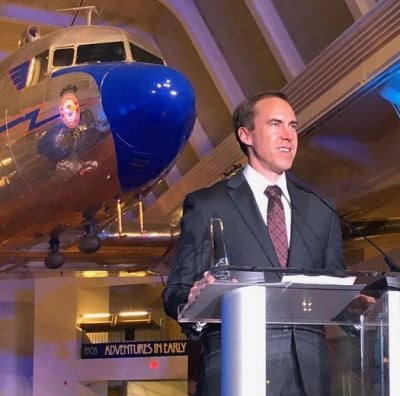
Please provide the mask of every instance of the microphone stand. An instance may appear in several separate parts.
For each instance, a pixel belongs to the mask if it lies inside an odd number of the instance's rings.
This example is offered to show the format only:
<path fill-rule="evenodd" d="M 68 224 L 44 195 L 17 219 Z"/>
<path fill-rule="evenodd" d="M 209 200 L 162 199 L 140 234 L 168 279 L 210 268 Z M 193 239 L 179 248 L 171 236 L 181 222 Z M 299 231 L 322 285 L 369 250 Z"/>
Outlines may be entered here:
<path fill-rule="evenodd" d="M 346 219 L 333 207 L 329 204 L 317 194 L 313 191 L 303 186 L 296 183 L 297 186 L 307 192 L 313 195 L 322 203 L 338 216 L 338 218 L 356 234 L 365 240 L 379 252 L 381 253 L 383 257 L 385 262 L 389 268 L 391 272 L 400 272 L 400 267 L 393 258 L 389 256 L 378 246 L 369 238 L 363 233 L 359 230 L 350 222 Z"/>

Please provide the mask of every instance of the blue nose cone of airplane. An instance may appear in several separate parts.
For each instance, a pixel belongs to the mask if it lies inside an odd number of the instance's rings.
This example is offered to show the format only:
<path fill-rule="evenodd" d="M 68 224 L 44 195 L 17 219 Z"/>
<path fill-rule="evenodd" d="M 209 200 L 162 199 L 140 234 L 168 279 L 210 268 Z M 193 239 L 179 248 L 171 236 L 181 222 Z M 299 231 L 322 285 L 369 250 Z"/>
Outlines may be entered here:
<path fill-rule="evenodd" d="M 192 86 L 185 76 L 173 69 L 165 66 L 139 63 L 133 64 L 120 64 L 108 72 L 101 84 L 102 104 L 114 137 L 120 183 L 123 190 L 129 190 L 153 184 L 160 176 L 167 172 L 179 154 L 190 135 L 195 121 L 195 96 Z"/>

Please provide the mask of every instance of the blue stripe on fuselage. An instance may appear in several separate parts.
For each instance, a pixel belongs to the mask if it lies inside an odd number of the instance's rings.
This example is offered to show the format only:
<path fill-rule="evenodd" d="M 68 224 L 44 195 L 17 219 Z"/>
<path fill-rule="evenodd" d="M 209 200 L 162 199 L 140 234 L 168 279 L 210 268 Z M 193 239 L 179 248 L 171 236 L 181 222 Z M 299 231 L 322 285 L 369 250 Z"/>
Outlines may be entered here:
<path fill-rule="evenodd" d="M 53 115 L 45 119 L 38 121 L 37 120 L 40 111 L 40 107 L 34 110 L 15 119 L 1 126 L 0 127 L 0 133 L 13 128 L 18 125 L 30 120 L 28 131 L 30 131 L 43 125 L 59 117 L 59 114 Z"/>
<path fill-rule="evenodd" d="M 28 60 L 16 66 L 9 70 L 9 74 L 11 79 L 17 90 L 21 90 L 21 89 L 25 88 L 26 84 L 27 77 L 31 61 L 32 60 Z"/>

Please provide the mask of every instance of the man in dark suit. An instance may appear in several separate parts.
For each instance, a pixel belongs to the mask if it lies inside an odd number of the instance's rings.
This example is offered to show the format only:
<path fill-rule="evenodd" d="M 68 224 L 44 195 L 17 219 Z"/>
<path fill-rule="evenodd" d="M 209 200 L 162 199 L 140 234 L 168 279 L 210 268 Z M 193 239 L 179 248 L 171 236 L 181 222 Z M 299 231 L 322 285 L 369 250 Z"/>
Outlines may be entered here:
<path fill-rule="evenodd" d="M 246 99 L 234 111 L 233 119 L 236 138 L 248 159 L 246 167 L 233 176 L 210 187 L 189 194 L 184 201 L 184 214 L 181 225 L 181 233 L 174 262 L 163 297 L 166 314 L 176 318 L 179 305 L 194 301 L 205 283 L 215 282 L 215 278 L 208 272 L 210 265 L 210 220 L 217 214 L 223 223 L 225 245 L 230 264 L 236 266 L 247 265 L 309 269 L 322 268 L 331 270 L 344 269 L 341 232 L 338 217 L 316 196 L 288 179 L 285 172 L 291 168 L 297 149 L 297 132 L 298 124 L 294 111 L 284 95 L 278 92 L 266 92 Z M 268 354 L 267 359 L 267 395 L 292 395 L 323 396 L 329 395 L 329 367 L 324 328 L 316 326 L 274 326 L 267 327 Z M 197 395 L 220 395 L 220 326 L 214 324 L 204 326 L 198 324 L 190 329 L 184 328 L 188 335 L 200 334 L 204 340 L 202 367 L 197 386 Z M 284 248 L 275 246 L 273 231 L 269 231 L 268 222 L 272 223 L 267 214 L 271 198 L 266 195 L 266 188 L 271 185 L 279 187 L 280 206 L 282 214 Z M 279 275 L 267 273 L 264 280 L 271 282 L 279 281 Z M 334 204 L 328 199 L 329 206 Z"/>

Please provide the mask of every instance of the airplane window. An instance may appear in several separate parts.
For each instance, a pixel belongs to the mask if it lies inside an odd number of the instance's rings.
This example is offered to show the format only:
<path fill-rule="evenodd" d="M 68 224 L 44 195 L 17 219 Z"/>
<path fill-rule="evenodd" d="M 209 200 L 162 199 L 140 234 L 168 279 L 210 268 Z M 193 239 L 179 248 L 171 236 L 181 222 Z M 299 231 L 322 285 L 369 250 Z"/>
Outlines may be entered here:
<path fill-rule="evenodd" d="M 82 45 L 78 46 L 77 53 L 77 58 L 76 63 L 80 64 L 85 63 L 93 63 L 108 62 L 125 61 L 126 57 L 123 42 L 115 42 L 111 43 L 103 43 Z"/>
<path fill-rule="evenodd" d="M 54 51 L 53 58 L 53 66 L 68 66 L 72 64 L 73 63 L 74 53 L 74 49 L 72 48 L 63 48 L 61 49 L 57 49 Z"/>
<path fill-rule="evenodd" d="M 27 85 L 30 86 L 34 85 L 45 78 L 47 75 L 47 71 L 49 55 L 49 51 L 48 50 L 32 58 L 29 72 L 27 81 Z"/>
<path fill-rule="evenodd" d="M 132 43 L 130 43 L 131 53 L 132 51 L 132 56 L 135 61 L 140 62 L 158 64 L 164 65 L 165 64 L 163 60 L 155 55 L 139 47 Z"/>

